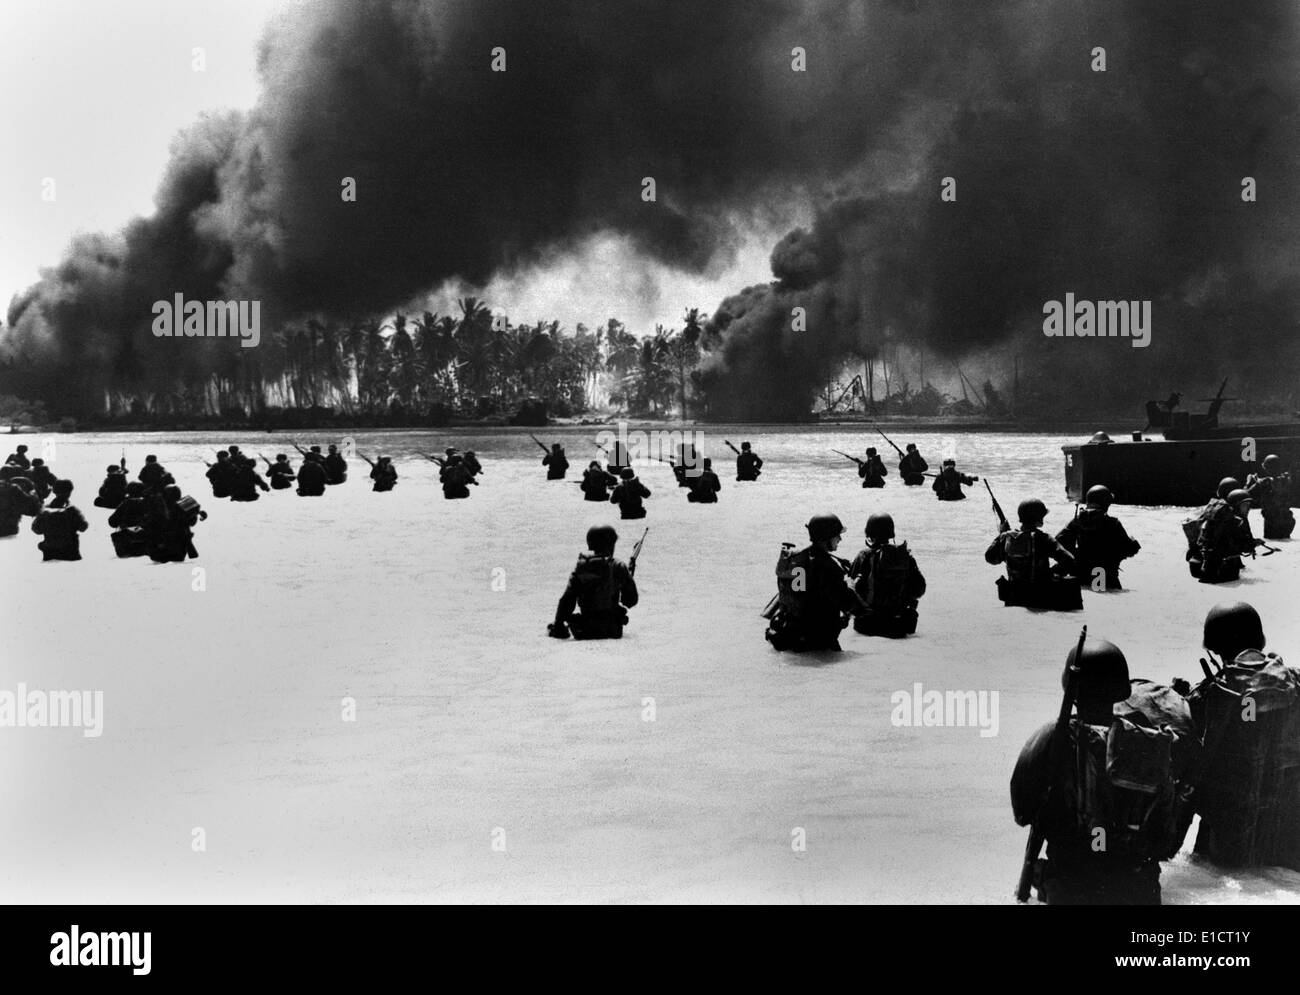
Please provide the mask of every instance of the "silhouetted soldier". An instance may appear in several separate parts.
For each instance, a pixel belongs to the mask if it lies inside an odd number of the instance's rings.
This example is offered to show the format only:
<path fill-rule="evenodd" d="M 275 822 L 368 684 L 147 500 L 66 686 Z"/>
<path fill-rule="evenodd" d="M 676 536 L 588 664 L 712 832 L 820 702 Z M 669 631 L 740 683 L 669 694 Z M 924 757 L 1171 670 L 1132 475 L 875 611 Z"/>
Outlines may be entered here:
<path fill-rule="evenodd" d="M 550 452 L 543 457 L 542 464 L 548 468 L 547 475 L 547 480 L 561 480 L 565 478 L 570 464 L 560 443 L 553 443 Z"/>
<path fill-rule="evenodd" d="M 150 558 L 157 562 L 182 562 L 187 558 L 197 558 L 198 554 L 192 542 L 194 528 L 198 521 L 207 519 L 207 515 L 192 498 L 183 496 L 178 486 L 171 485 L 165 488 L 151 506 L 146 521 L 146 534 Z M 244 463 L 242 456 L 238 462 Z"/>
<path fill-rule="evenodd" d="M 692 479 L 688 477 L 690 489 L 687 496 L 688 501 L 694 503 L 717 503 L 721 488 L 720 479 L 712 468 L 712 462 L 711 458 L 704 458 L 703 463 L 703 468 L 699 475 Z"/>
<path fill-rule="evenodd" d="M 1007 564 L 1007 576 L 997 580 L 998 595 L 1005 605 L 1058 610 L 1076 610 L 1082 607 L 1079 586 L 1075 581 L 1058 579 L 1052 575 L 1049 560 L 1054 560 L 1073 571 L 1074 557 L 1053 538 L 1041 530 L 1047 511 L 1043 502 L 1037 499 L 1021 501 L 1017 514 L 1022 527 L 1002 533 L 995 538 L 986 551 L 985 558 L 990 565 Z"/>
<path fill-rule="evenodd" d="M 1251 494 L 1253 502 L 1261 509 L 1263 520 L 1263 535 L 1265 539 L 1288 539 L 1294 531 L 1296 520 L 1291 508 L 1292 480 L 1290 473 L 1283 471 L 1281 459 L 1275 455 L 1269 455 L 1262 462 L 1260 472 L 1249 477 L 1245 487 Z"/>
<path fill-rule="evenodd" d="M 108 519 L 108 526 L 116 530 L 110 536 L 118 558 L 127 558 L 145 555 L 148 551 L 148 539 L 145 529 L 150 509 L 145 497 L 144 485 L 136 480 L 127 485 L 126 496 Z"/>
<path fill-rule="evenodd" d="M 483 473 L 483 468 L 474 451 L 468 449 L 464 455 L 463 461 L 466 468 L 471 474 L 476 477 Z"/>
<path fill-rule="evenodd" d="M 778 589 L 775 609 L 771 611 L 765 637 L 775 649 L 797 651 L 840 650 L 839 635 L 847 624 L 848 613 L 864 610 L 865 606 L 845 580 L 850 563 L 834 554 L 844 533 L 843 524 L 836 515 L 814 515 L 806 525 L 810 540 L 810 546 L 796 552 L 789 543 L 783 547 L 776 570 Z"/>
<path fill-rule="evenodd" d="M 277 454 L 275 462 L 269 466 L 267 475 L 272 489 L 279 490 L 291 489 L 296 479 L 296 474 L 286 454 Z M 328 463 L 326 469 L 327 484 L 329 476 Z"/>
<path fill-rule="evenodd" d="M 122 467 L 116 464 L 111 464 L 107 466 L 105 479 L 98 491 L 97 496 L 93 503 L 97 507 L 116 509 L 126 497 L 129 482 Z"/>
<path fill-rule="evenodd" d="M 609 489 L 618 485 L 618 478 L 604 469 L 598 461 L 593 460 L 584 472 L 581 487 L 585 501 L 599 502 L 603 503 L 609 501 Z"/>
<path fill-rule="evenodd" d="M 1103 485 L 1094 485 L 1086 494 L 1086 505 L 1056 536 L 1057 541 L 1074 556 L 1076 577 L 1082 583 L 1096 588 L 1103 576 L 1106 589 L 1115 590 L 1122 588 L 1118 576 L 1120 563 L 1140 551 L 1141 545 L 1129 536 L 1120 521 L 1107 513 L 1113 499 L 1109 489 Z M 1096 574 L 1097 570 L 1103 571 L 1101 577 Z"/>
<path fill-rule="evenodd" d="M 1248 519 L 1251 501 L 1249 492 L 1242 488 L 1236 488 L 1229 492 L 1225 500 L 1207 506 L 1208 513 L 1201 522 L 1194 550 L 1188 553 L 1189 572 L 1202 583 L 1218 583 L 1236 580 L 1243 566 L 1242 557 L 1246 555 L 1254 556 L 1254 550 L 1262 542 L 1254 537 Z"/>
<path fill-rule="evenodd" d="M 866 459 L 858 464 L 858 473 L 862 480 L 862 488 L 881 488 L 885 486 L 884 479 L 888 472 L 887 468 L 873 446 L 866 449 Z"/>
<path fill-rule="evenodd" d="M 956 468 L 954 459 L 944 459 L 940 472 L 931 486 L 940 501 L 951 501 L 964 500 L 966 496 L 963 490 L 963 486 L 970 486 L 977 482 L 979 478 L 960 473 Z"/>
<path fill-rule="evenodd" d="M 1048 723 L 1031 736 L 1020 753 L 1010 784 L 1013 813 L 1018 825 L 1038 824 L 1047 842 L 1046 860 L 1038 865 L 1039 895 L 1050 905 L 1160 905 L 1159 862 L 1173 857 L 1181 846 L 1191 819 L 1189 775 L 1200 748 L 1185 700 L 1172 690 L 1142 680 L 1130 682 L 1127 661 L 1117 646 L 1105 640 L 1090 639 L 1070 650 L 1062 680 L 1076 712 L 1058 734 L 1056 723 Z"/>
<path fill-rule="evenodd" d="M 910 486 L 923 485 L 925 478 L 925 473 L 928 469 L 929 465 L 920 454 L 915 444 L 908 443 L 906 447 L 906 453 L 900 458 L 898 469 L 904 484 Z"/>
<path fill-rule="evenodd" d="M 81 559 L 79 548 L 79 534 L 88 529 L 88 523 L 80 511 L 69 501 L 73 486 L 71 480 L 55 480 L 54 489 L 56 496 L 62 499 L 60 506 L 44 509 L 35 516 L 31 526 L 33 532 L 44 537 L 37 547 L 43 552 L 45 561 L 56 560 L 73 561 Z"/>
<path fill-rule="evenodd" d="M 238 463 L 226 449 L 216 452 L 217 462 L 207 469 L 205 476 L 209 480 L 214 498 L 226 498 L 230 497 L 237 473 Z"/>
<path fill-rule="evenodd" d="M 479 484 L 474 476 L 464 464 L 463 457 L 453 451 L 446 464 L 439 473 L 445 499 L 464 499 L 469 497 L 469 486 Z"/>
<path fill-rule="evenodd" d="M 736 481 L 756 481 L 761 474 L 761 470 L 764 461 L 751 450 L 751 444 L 747 441 L 741 443 L 741 451 L 736 459 L 737 474 Z"/>
<path fill-rule="evenodd" d="M 624 467 L 620 474 L 620 481 L 615 487 L 610 497 L 610 502 L 619 506 L 622 520 L 642 519 L 647 513 L 642 500 L 651 496 L 651 492 L 636 476 L 634 469 L 630 467 Z"/>
<path fill-rule="evenodd" d="M 44 501 L 50 494 L 57 479 L 41 457 L 32 460 L 31 466 L 26 475 L 33 482 L 38 496 Z"/>
<path fill-rule="evenodd" d="M 16 447 L 16 451 L 8 456 L 6 460 L 6 465 L 12 465 L 24 471 L 28 470 L 31 464 L 26 454 L 28 451 L 28 446 L 21 444 Z"/>
<path fill-rule="evenodd" d="M 327 486 L 343 484 L 347 478 L 347 463 L 343 456 L 339 453 L 337 445 L 330 444 L 328 448 L 328 453 L 323 460 L 323 465 L 326 475 Z"/>
<path fill-rule="evenodd" d="M 253 502 L 259 499 L 259 491 L 269 491 L 270 487 L 257 471 L 255 463 L 245 460 L 241 460 L 241 464 L 236 471 L 233 482 L 230 497 L 233 502 Z"/>
<path fill-rule="evenodd" d="M 854 629 L 861 634 L 900 638 L 915 632 L 918 619 L 917 605 L 926 590 L 926 582 L 905 542 L 897 546 L 891 542 L 895 537 L 895 524 L 890 514 L 879 513 L 869 516 L 865 531 L 868 545 L 854 560 L 847 574 L 866 607 L 855 616 Z"/>
<path fill-rule="evenodd" d="M 628 622 L 627 609 L 637 606 L 639 597 L 634 578 L 635 564 L 629 565 L 613 557 L 618 535 L 611 526 L 599 526 L 588 529 L 587 540 L 589 552 L 581 554 L 557 607 L 554 621 L 548 627 L 548 633 L 552 638 L 599 639 L 621 639 L 624 627 Z"/>
<path fill-rule="evenodd" d="M 1246 602 L 1216 604 L 1205 617 L 1202 645 L 1209 651 L 1215 670 L 1203 661 L 1207 677 L 1189 696 L 1190 707 L 1204 741 L 1207 762 L 1195 789 L 1195 806 L 1200 819 L 1195 852 L 1226 868 L 1276 866 L 1300 870 L 1300 765 L 1296 760 L 1296 745 L 1300 740 L 1300 672 L 1273 653 L 1264 653 L 1266 639 L 1258 613 Z"/>
<path fill-rule="evenodd" d="M 399 477 L 390 457 L 380 456 L 371 471 L 370 476 L 373 482 L 372 492 L 387 492 L 393 490 Z"/>
<path fill-rule="evenodd" d="M 304 457 L 303 461 L 297 471 L 297 489 L 296 493 L 300 496 L 320 496 L 324 494 L 327 486 L 327 474 L 322 461 L 309 455 Z"/>
<path fill-rule="evenodd" d="M 42 510 L 42 503 L 30 481 L 22 475 L 22 470 L 15 464 L 6 464 L 0 471 L 0 537 L 8 537 L 18 534 L 21 516 L 35 516 Z"/>
<path fill-rule="evenodd" d="M 158 489 L 161 481 L 166 472 L 165 468 L 158 463 L 156 455 L 147 455 L 144 464 L 138 474 L 138 480 L 144 484 L 146 491 L 153 491 Z"/>

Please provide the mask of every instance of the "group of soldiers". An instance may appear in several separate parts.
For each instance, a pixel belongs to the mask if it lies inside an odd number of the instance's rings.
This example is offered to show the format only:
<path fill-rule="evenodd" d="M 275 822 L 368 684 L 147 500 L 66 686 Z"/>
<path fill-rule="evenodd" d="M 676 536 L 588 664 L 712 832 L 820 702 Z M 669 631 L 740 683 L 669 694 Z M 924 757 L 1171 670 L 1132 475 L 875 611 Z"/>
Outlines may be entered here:
<path fill-rule="evenodd" d="M 125 458 L 107 468 L 106 478 L 93 504 L 113 510 L 107 522 L 113 530 L 112 541 L 118 557 L 148 556 L 156 562 L 178 562 L 197 555 L 192 542 L 194 524 L 208 516 L 191 498 L 186 497 L 154 455 L 149 455 L 134 481 L 128 479 Z M 37 482 L 45 480 L 43 459 L 28 460 L 26 446 L 19 445 L 0 470 L 0 537 L 17 534 L 22 515 L 32 516 L 32 531 L 43 538 L 37 545 L 45 560 L 80 561 L 80 536 L 90 528 L 86 517 L 71 501 L 73 481 L 48 477 L 48 488 Z"/>
<path fill-rule="evenodd" d="M 585 501 L 616 504 L 624 521 L 646 518 L 645 499 L 651 497 L 651 490 L 637 477 L 628 448 L 616 441 L 605 465 L 593 459 L 584 471 L 579 485 Z M 721 490 L 721 482 L 710 457 L 700 460 L 693 444 L 687 443 L 679 446 L 676 454 L 666 461 L 672 468 L 678 487 L 686 490 L 689 503 L 716 504 Z M 742 442 L 740 450 L 728 442 L 728 446 L 736 453 L 737 481 L 755 482 L 762 473 L 763 460 L 753 451 L 750 442 Z M 543 449 L 542 465 L 547 468 L 547 481 L 565 480 L 570 465 L 563 446 L 554 442 L 549 448 L 534 436 L 533 441 Z"/>
<path fill-rule="evenodd" d="M 1205 584 L 1236 580 L 1244 566 L 1243 556 L 1255 557 L 1257 548 L 1265 548 L 1265 555 L 1278 551 L 1264 540 L 1290 538 L 1295 526 L 1295 517 L 1291 510 L 1291 478 L 1277 455 L 1269 455 L 1263 460 L 1257 473 L 1249 475 L 1244 486 L 1235 477 L 1225 477 L 1220 481 L 1214 498 L 1196 515 L 1182 524 L 1188 543 L 1186 558 L 1191 575 Z M 1249 520 L 1249 512 L 1256 504 L 1262 509 L 1264 539 L 1255 538 Z"/>
<path fill-rule="evenodd" d="M 1013 815 L 1018 825 L 1032 827 L 1016 898 L 1026 902 L 1034 888 L 1047 904 L 1159 905 L 1161 863 L 1180 851 L 1194 815 L 1200 816 L 1194 852 L 1225 868 L 1280 866 L 1300 871 L 1300 769 L 1293 758 L 1300 738 L 1300 671 L 1268 652 L 1261 618 L 1250 604 L 1237 602 L 1217 604 L 1205 617 L 1202 644 L 1209 658 L 1199 660 L 1205 679 L 1194 687 L 1180 679 L 1167 686 L 1131 677 L 1125 654 L 1110 641 L 1088 638 L 1086 629 L 1067 657 L 1062 682 L 1065 693 L 1058 719 L 1034 732 L 1021 751 L 1010 782 Z"/>

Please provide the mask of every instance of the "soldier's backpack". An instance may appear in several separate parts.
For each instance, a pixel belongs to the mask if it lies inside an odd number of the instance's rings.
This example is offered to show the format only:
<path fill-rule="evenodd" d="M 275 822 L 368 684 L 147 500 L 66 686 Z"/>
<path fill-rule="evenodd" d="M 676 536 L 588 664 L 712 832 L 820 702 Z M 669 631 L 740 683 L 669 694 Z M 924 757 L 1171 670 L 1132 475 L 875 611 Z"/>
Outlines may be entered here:
<path fill-rule="evenodd" d="M 896 615 L 911 605 L 906 605 L 904 595 L 912 568 L 912 560 L 905 542 L 897 546 L 884 545 L 878 549 L 868 551 L 865 583 L 858 589 L 866 604 L 874 612 L 886 615 Z"/>
<path fill-rule="evenodd" d="M 794 616 L 802 614 L 806 602 L 809 573 L 809 558 L 807 550 L 796 551 L 792 543 L 783 543 L 775 570 L 778 589 L 777 603 L 787 613 Z"/>
<path fill-rule="evenodd" d="M 1197 786 L 1196 807 L 1201 819 L 1195 851 L 1225 866 L 1282 866 L 1300 870 L 1300 674 L 1275 655 L 1249 649 L 1193 690 L 1188 699 L 1204 738 L 1206 754 L 1203 774 Z"/>
<path fill-rule="evenodd" d="M 1075 762 L 1066 765 L 1066 783 L 1061 795 L 1068 813 L 1067 828 L 1077 843 L 1113 854 L 1160 860 L 1172 858 L 1180 849 L 1193 816 L 1192 777 L 1201 749 L 1187 700 L 1171 688 L 1135 678 L 1129 699 L 1115 706 L 1115 717 L 1109 727 L 1088 725 L 1076 721 L 1071 724 L 1071 755 Z"/>

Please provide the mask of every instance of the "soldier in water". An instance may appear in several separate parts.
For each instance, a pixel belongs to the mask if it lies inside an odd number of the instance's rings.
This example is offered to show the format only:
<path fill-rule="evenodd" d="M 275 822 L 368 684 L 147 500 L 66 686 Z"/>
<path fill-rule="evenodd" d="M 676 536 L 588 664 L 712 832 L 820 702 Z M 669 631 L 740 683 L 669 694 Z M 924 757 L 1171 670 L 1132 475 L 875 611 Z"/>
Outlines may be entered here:
<path fill-rule="evenodd" d="M 647 513 L 642 500 L 651 496 L 651 492 L 636 476 L 634 469 L 630 466 L 623 468 L 620 474 L 620 481 L 611 494 L 610 502 L 619 505 L 622 520 L 631 520 L 645 518 Z"/>
<path fill-rule="evenodd" d="M 305 455 L 297 473 L 297 488 L 296 493 L 300 496 L 323 496 L 328 485 L 328 475 L 321 459 L 309 452 Z"/>
<path fill-rule="evenodd" d="M 851 565 L 848 575 L 866 608 L 855 615 L 854 628 L 860 634 L 898 638 L 915 633 L 918 619 L 917 605 L 926 590 L 926 582 L 906 544 L 894 545 L 895 525 L 893 517 L 885 512 L 870 515 L 865 529 L 867 548 L 860 552 Z"/>
<path fill-rule="evenodd" d="M 16 451 L 7 457 L 5 465 L 11 465 L 16 467 L 20 470 L 25 471 L 29 469 L 31 464 L 26 454 L 28 451 L 28 445 L 21 444 L 16 447 Z"/>
<path fill-rule="evenodd" d="M 393 490 L 398 479 L 398 475 L 390 456 L 380 456 L 371 471 L 370 476 L 373 481 L 372 492 L 387 492 Z"/>
<path fill-rule="evenodd" d="M 267 474 L 271 488 L 275 490 L 286 490 L 292 488 L 296 478 L 295 472 L 286 454 L 277 454 L 275 462 L 270 465 Z M 327 483 L 328 481 L 328 468 L 327 470 Z"/>
<path fill-rule="evenodd" d="M 145 530 L 150 511 L 149 505 L 145 498 L 144 485 L 138 481 L 133 481 L 128 484 L 125 498 L 108 518 L 108 526 L 115 530 L 110 536 L 118 558 L 127 558 L 146 555 L 148 551 L 148 537 Z"/>
<path fill-rule="evenodd" d="M 6 464 L 0 471 L 0 537 L 10 537 L 18 533 L 22 516 L 35 516 L 42 510 L 42 503 L 35 493 L 34 487 L 28 479 L 22 476 L 22 471 L 16 464 Z"/>
<path fill-rule="evenodd" d="M 737 474 L 736 481 L 754 481 L 758 479 L 764 461 L 752 451 L 750 442 L 744 441 L 741 444 L 741 450 L 736 459 Z"/>
<path fill-rule="evenodd" d="M 212 489 L 213 498 L 229 498 L 237 472 L 238 465 L 228 450 L 221 450 L 216 453 L 217 462 L 208 467 L 205 475 L 209 481 Z"/>
<path fill-rule="evenodd" d="M 1047 511 L 1045 504 L 1036 498 L 1020 502 L 1017 513 L 1021 528 L 1000 533 L 986 550 L 985 559 L 990 565 L 1007 564 L 1007 576 L 997 580 L 999 596 L 1005 605 L 1058 610 L 1076 610 L 1082 608 L 1079 586 L 1075 582 L 1062 580 L 1053 576 L 1049 561 L 1054 560 L 1070 571 L 1075 569 L 1074 556 L 1052 537 L 1041 530 Z"/>
<path fill-rule="evenodd" d="M 328 452 L 323 461 L 323 465 L 326 475 L 326 482 L 327 486 L 341 485 L 347 481 L 347 463 L 343 456 L 339 453 L 337 445 L 331 444 L 328 448 Z"/>
<path fill-rule="evenodd" d="M 1244 565 L 1241 557 L 1254 554 L 1254 549 L 1263 543 L 1254 537 L 1248 519 L 1251 503 L 1250 492 L 1239 487 L 1230 491 L 1224 500 L 1211 502 L 1206 515 L 1200 523 L 1194 547 L 1187 554 L 1189 572 L 1202 583 L 1219 583 L 1237 580 Z"/>
<path fill-rule="evenodd" d="M 720 480 L 717 474 L 712 470 L 712 462 L 711 458 L 704 458 L 703 463 L 703 469 L 697 477 L 689 479 L 689 491 L 687 497 L 689 503 L 717 503 L 721 487 Z"/>
<path fill-rule="evenodd" d="M 469 486 L 479 484 L 474 476 L 465 465 L 462 456 L 454 452 L 448 458 L 439 475 L 445 499 L 467 499 L 470 495 Z"/>
<path fill-rule="evenodd" d="M 1275 455 L 1268 455 L 1262 462 L 1259 473 L 1249 476 L 1245 486 L 1250 493 L 1254 504 L 1260 507 L 1263 519 L 1263 538 L 1268 539 L 1287 539 L 1292 535 L 1296 522 L 1295 516 L 1291 510 L 1292 480 L 1290 473 L 1283 470 L 1281 459 Z"/>
<path fill-rule="evenodd" d="M 978 482 L 979 478 L 961 473 L 956 469 L 955 459 L 948 458 L 943 461 L 941 470 L 932 484 L 932 489 L 940 501 L 953 501 L 964 500 L 966 496 L 962 488 Z"/>
<path fill-rule="evenodd" d="M 585 471 L 581 485 L 585 501 L 606 503 L 609 499 L 609 489 L 618 486 L 618 478 L 604 469 L 598 461 L 593 460 Z"/>
<path fill-rule="evenodd" d="M 88 529 L 88 524 L 81 511 L 69 503 L 74 484 L 69 480 L 55 480 L 53 488 L 57 498 L 61 499 L 57 506 L 44 509 L 35 516 L 31 526 L 33 532 L 44 537 L 38 545 L 45 561 L 56 560 L 73 561 L 81 559 L 79 548 L 79 535 Z"/>
<path fill-rule="evenodd" d="M 1107 513 L 1113 499 L 1109 488 L 1096 484 L 1088 490 L 1085 498 L 1086 504 L 1056 537 L 1057 541 L 1075 557 L 1075 574 L 1081 583 L 1097 589 L 1118 590 L 1121 586 L 1118 576 L 1120 563 L 1140 551 L 1141 545 L 1129 536 L 1121 522 Z"/>
<path fill-rule="evenodd" d="M 129 482 L 123 467 L 116 464 L 107 465 L 106 476 L 93 503 L 97 507 L 116 509 L 125 498 Z"/>
<path fill-rule="evenodd" d="M 639 596 L 634 577 L 635 563 L 629 565 L 613 557 L 618 536 L 614 528 L 606 525 L 590 528 L 587 534 L 588 553 L 581 553 L 564 592 L 558 603 L 554 620 L 548 627 L 548 633 L 552 638 L 565 639 L 571 635 L 576 639 L 617 639 L 622 637 L 624 627 L 628 622 L 627 609 L 637 606 Z"/>
<path fill-rule="evenodd" d="M 862 488 L 883 488 L 885 484 L 885 477 L 889 472 L 874 446 L 866 449 L 866 459 L 860 462 L 858 466 L 858 473 L 862 480 Z"/>
<path fill-rule="evenodd" d="M 542 464 L 547 467 L 547 480 L 564 480 L 570 465 L 562 445 L 559 442 L 552 444 L 550 451 L 543 457 Z"/>
<path fill-rule="evenodd" d="M 915 444 L 909 443 L 906 447 L 906 452 L 901 456 L 898 466 L 899 472 L 904 484 L 908 486 L 918 486 L 924 484 L 925 474 L 930 467 L 919 452 Z"/>
<path fill-rule="evenodd" d="M 1069 652 L 1061 682 L 1075 709 L 1065 726 L 1047 723 L 1028 739 L 1017 761 L 1010 784 L 1013 815 L 1018 826 L 1036 825 L 1046 839 L 1047 855 L 1033 870 L 1041 897 L 1050 905 L 1160 905 L 1160 861 L 1173 858 L 1181 846 L 1191 819 L 1189 779 L 1199 746 L 1188 706 L 1180 694 L 1146 681 L 1130 682 L 1127 659 L 1117 646 L 1102 639 L 1089 639 Z"/>
<path fill-rule="evenodd" d="M 783 546 L 776 569 L 778 592 L 774 604 L 764 615 L 770 621 L 764 637 L 779 651 L 840 651 L 839 635 L 848 623 L 848 614 L 866 610 L 866 606 L 849 585 L 846 577 L 850 563 L 835 554 L 844 533 L 844 527 L 837 515 L 819 514 L 812 517 L 806 526 L 811 544 L 795 552 L 791 543 Z"/>

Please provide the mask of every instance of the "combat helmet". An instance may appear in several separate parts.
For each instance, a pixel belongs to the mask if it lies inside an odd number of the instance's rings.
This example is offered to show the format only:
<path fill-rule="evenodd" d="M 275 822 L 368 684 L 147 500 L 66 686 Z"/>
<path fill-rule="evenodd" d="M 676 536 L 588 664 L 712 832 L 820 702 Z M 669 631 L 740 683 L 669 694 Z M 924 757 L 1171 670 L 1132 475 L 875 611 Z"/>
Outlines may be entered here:
<path fill-rule="evenodd" d="M 883 541 L 895 538 L 895 524 L 891 515 L 887 513 L 876 513 L 869 516 L 866 526 L 865 533 L 868 540 Z"/>
<path fill-rule="evenodd" d="M 1076 699 L 1116 702 L 1123 701 L 1129 696 L 1131 688 L 1126 658 L 1120 649 L 1111 642 L 1101 639 L 1088 639 L 1083 643 L 1082 653 L 1076 658 L 1079 649 L 1077 644 L 1068 654 L 1062 676 L 1062 688 L 1068 688 L 1071 672 L 1076 674 Z"/>
<path fill-rule="evenodd" d="M 1226 477 L 1221 479 L 1216 490 L 1216 496 L 1221 499 L 1226 499 L 1230 492 L 1241 487 L 1240 481 L 1236 478 L 1232 477 Z"/>
<path fill-rule="evenodd" d="M 1085 504 L 1090 507 L 1095 506 L 1099 507 L 1104 510 L 1110 506 L 1113 502 L 1113 496 L 1109 488 L 1104 485 L 1095 485 L 1089 488 L 1085 496 Z"/>
<path fill-rule="evenodd" d="M 1275 474 L 1281 471 L 1282 467 L 1282 462 L 1279 456 L 1271 454 L 1265 457 L 1262 463 L 1262 469 L 1269 474 Z"/>
<path fill-rule="evenodd" d="M 1040 499 L 1032 498 L 1020 502 L 1017 511 L 1017 517 L 1022 524 L 1027 524 L 1032 521 L 1040 523 L 1044 520 L 1048 512 L 1044 503 Z"/>
<path fill-rule="evenodd" d="M 1234 656 L 1243 649 L 1263 650 L 1265 643 L 1265 638 L 1260 617 L 1255 609 L 1247 602 L 1221 602 L 1210 609 L 1205 618 L 1203 632 L 1203 647 L 1223 657 Z"/>
<path fill-rule="evenodd" d="M 604 525 L 591 527 L 588 531 L 586 537 L 587 545 L 590 550 L 600 555 L 611 555 L 618 538 L 616 530 L 612 526 Z"/>
<path fill-rule="evenodd" d="M 819 514 L 811 517 L 806 526 L 811 541 L 825 541 L 842 535 L 845 530 L 841 520 L 835 514 Z"/>

